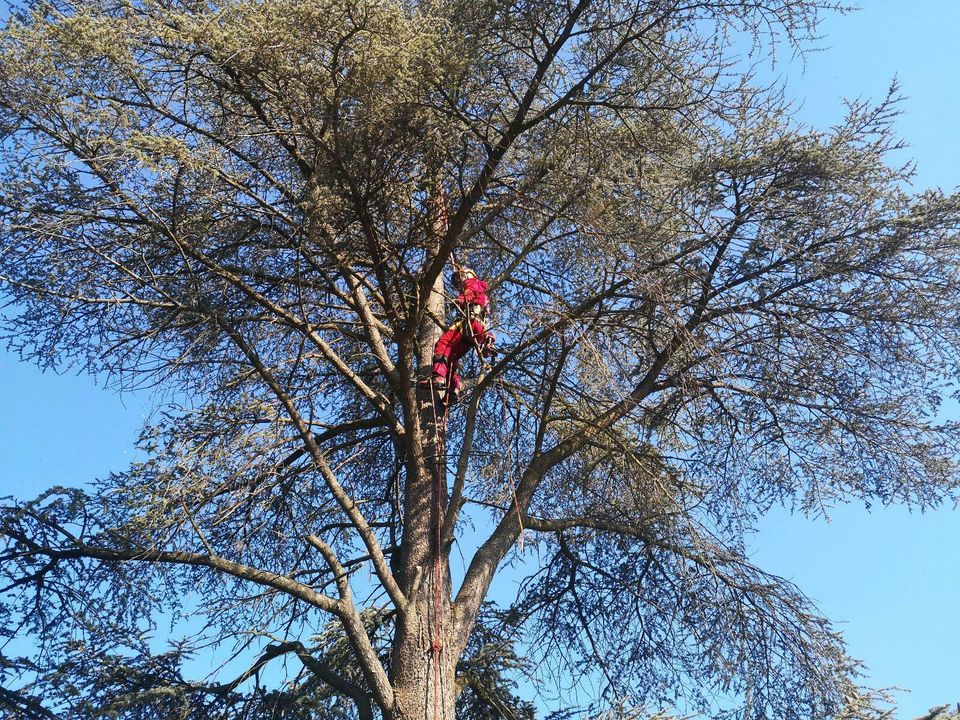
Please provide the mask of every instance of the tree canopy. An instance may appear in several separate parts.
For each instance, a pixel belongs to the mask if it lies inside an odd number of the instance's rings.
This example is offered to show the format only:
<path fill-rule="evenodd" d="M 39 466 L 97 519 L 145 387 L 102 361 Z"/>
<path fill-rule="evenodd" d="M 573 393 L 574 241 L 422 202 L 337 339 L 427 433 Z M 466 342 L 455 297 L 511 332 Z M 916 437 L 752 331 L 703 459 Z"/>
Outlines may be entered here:
<path fill-rule="evenodd" d="M 82 489 L 54 488 L 36 499 L 8 501 L 0 521 L 0 633 L 34 641 L 37 652 L 0 652 L 1 704 L 39 718 L 454 717 L 532 717 L 531 699 L 515 684 L 593 688 L 571 715 L 642 706 L 742 718 L 870 717 L 874 711 L 840 635 L 795 585 L 752 564 L 744 546 L 758 516 L 777 503 L 815 515 L 848 500 L 930 506 L 957 495 L 957 428 L 936 419 L 940 399 L 953 390 L 960 358 L 958 196 L 909 190 L 910 168 L 890 165 L 897 89 L 880 103 L 851 102 L 845 121 L 825 132 L 799 125 L 777 88 L 759 88 L 741 54 L 750 48 L 802 51 L 832 1 L 554 1 L 242 0 L 43 0 L 16 11 L 0 34 L 0 275 L 7 304 L 3 330 L 12 348 L 45 367 L 82 369 L 125 389 L 154 389 L 159 411 L 140 439 L 145 460 Z M 489 280 L 501 355 L 488 364 L 473 359 L 466 399 L 441 420 L 422 390 L 434 343 L 447 322 L 445 270 L 453 256 Z M 489 593 L 496 576 L 516 578 L 517 597 Z M 437 207 L 446 198 L 450 222 L 438 224 Z"/>

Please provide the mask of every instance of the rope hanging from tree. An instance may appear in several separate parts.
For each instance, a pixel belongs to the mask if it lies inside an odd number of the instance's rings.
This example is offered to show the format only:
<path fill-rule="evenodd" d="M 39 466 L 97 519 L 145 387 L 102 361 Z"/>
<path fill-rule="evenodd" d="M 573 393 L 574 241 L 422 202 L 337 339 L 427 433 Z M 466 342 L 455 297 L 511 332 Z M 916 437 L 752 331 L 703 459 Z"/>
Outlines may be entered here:
<path fill-rule="evenodd" d="M 449 395 L 452 385 L 448 385 L 444 390 L 443 409 L 439 418 L 436 405 L 438 393 L 431 373 L 430 384 L 430 401 L 432 409 L 434 433 L 434 494 L 435 532 L 433 594 L 434 615 L 431 648 L 433 675 L 433 720 L 440 720 L 443 716 L 441 701 L 441 696 L 443 689 L 443 674 L 440 664 L 442 656 L 445 624 L 442 587 L 443 578 L 441 558 L 442 553 L 443 506 L 442 502 L 443 484 L 446 480 L 446 454 L 445 443 L 446 421 L 449 404 Z M 433 227 L 434 233 L 441 237 L 445 236 L 449 228 L 449 220 L 442 185 L 437 179 L 434 196 L 436 214 Z"/>
<path fill-rule="evenodd" d="M 445 437 L 448 412 L 457 381 L 455 361 L 446 368 L 446 382 L 439 388 L 432 371 L 429 384 L 434 436 L 434 530 L 433 623 L 431 645 L 433 673 L 433 720 L 441 720 L 445 712 L 442 708 L 443 676 L 441 668 L 444 646 L 445 620 L 442 557 L 443 525 L 444 512 L 443 500 L 446 478 L 446 456 Z M 468 301 L 463 307 L 457 302 L 458 312 L 465 317 L 457 322 L 467 328 L 466 333 L 482 364 L 481 377 L 491 368 L 486 359 L 493 346 L 489 340 L 492 336 L 485 337 L 482 343 L 473 324 L 475 314 L 483 318 L 483 306 L 477 314 Z M 434 186 L 432 231 L 438 239 L 445 237 L 449 229 L 449 219 L 442 184 L 437 180 Z M 504 441 L 506 448 L 506 469 L 508 473 L 513 501 L 519 526 L 519 549 L 524 552 L 524 529 L 515 482 L 512 474 L 511 437 L 506 437 Z M 501 375 L 496 381 L 502 404 L 503 426 L 507 428 L 507 409 L 508 393 Z M 450 259 L 456 273 L 462 273 L 468 269 L 458 263 L 455 252 L 451 250 Z M 437 401 L 442 402 L 442 409 L 438 414 Z"/>

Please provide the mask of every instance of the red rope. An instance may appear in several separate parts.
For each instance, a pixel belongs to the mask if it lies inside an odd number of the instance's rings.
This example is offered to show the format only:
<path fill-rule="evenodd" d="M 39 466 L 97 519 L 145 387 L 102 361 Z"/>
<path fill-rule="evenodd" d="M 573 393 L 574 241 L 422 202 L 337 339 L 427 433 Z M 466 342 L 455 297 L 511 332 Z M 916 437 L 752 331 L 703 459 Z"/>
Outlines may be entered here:
<path fill-rule="evenodd" d="M 438 720 L 442 715 L 439 711 L 440 696 L 442 692 L 443 678 L 440 663 L 443 647 L 444 625 L 443 599 L 441 590 L 442 580 L 441 554 L 443 509 L 442 504 L 442 483 L 445 479 L 445 431 L 447 414 L 449 403 L 450 382 L 453 378 L 448 378 L 448 384 L 445 389 L 443 411 L 438 419 L 436 405 L 437 391 L 431 374 L 430 385 L 435 438 L 434 472 L 435 520 L 435 550 L 433 603 L 434 607 L 433 637 L 431 647 L 434 679 L 433 698 L 433 719 Z M 444 434 L 440 432 L 440 422 L 443 422 Z"/>
<path fill-rule="evenodd" d="M 433 598 L 434 609 L 433 636 L 431 647 L 434 680 L 433 697 L 433 720 L 440 720 L 440 705 L 443 683 L 443 676 L 440 665 L 443 647 L 444 629 L 443 593 L 441 589 L 443 578 L 441 562 L 442 524 L 443 515 L 441 483 L 445 483 L 446 469 L 445 430 L 451 389 L 455 374 L 455 367 L 448 366 L 448 376 L 443 399 L 444 404 L 442 415 L 438 418 L 436 404 L 437 394 L 432 373 L 430 378 L 431 402 L 434 424 L 435 458 L 434 456 L 435 536 L 434 587 Z M 438 236 L 444 236 L 449 229 L 449 218 L 442 184 L 437 177 L 433 199 L 435 214 L 432 230 Z M 443 422 L 443 432 L 441 435 L 440 426 Z"/>

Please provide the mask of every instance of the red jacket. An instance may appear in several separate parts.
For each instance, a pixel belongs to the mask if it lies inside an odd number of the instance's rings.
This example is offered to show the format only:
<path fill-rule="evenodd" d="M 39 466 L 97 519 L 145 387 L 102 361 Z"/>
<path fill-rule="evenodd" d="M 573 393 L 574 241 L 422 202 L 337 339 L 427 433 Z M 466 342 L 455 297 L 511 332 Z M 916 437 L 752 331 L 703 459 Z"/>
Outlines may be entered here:
<path fill-rule="evenodd" d="M 476 277 L 469 277 L 463 283 L 460 293 L 455 302 L 461 309 L 465 311 L 469 305 L 476 305 L 485 310 L 489 307 L 489 299 L 486 293 L 488 288 L 488 284 Z"/>

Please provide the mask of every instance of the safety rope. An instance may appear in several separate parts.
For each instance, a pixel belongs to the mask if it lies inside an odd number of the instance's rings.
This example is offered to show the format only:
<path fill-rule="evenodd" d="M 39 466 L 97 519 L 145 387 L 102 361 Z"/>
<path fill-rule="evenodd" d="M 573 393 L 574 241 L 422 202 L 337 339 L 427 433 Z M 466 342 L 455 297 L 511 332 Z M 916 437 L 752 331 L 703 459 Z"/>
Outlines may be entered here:
<path fill-rule="evenodd" d="M 442 504 L 442 484 L 445 480 L 446 470 L 445 429 L 449 404 L 450 377 L 444 391 L 443 411 L 438 418 L 436 400 L 438 395 L 432 374 L 430 381 L 431 403 L 434 426 L 434 443 L 435 453 L 434 457 L 435 535 L 434 590 L 433 595 L 434 612 L 433 635 L 431 646 L 434 679 L 433 698 L 433 719 L 437 720 L 443 716 L 439 711 L 440 697 L 443 691 L 443 674 L 440 667 L 443 645 L 445 618 L 443 609 L 441 552 L 443 511 Z M 444 429 L 442 435 L 440 430 L 441 422 Z"/>
<path fill-rule="evenodd" d="M 433 598 L 434 610 L 431 650 L 433 669 L 433 720 L 439 720 L 442 716 L 440 704 L 444 689 L 443 674 L 441 668 L 445 630 L 445 620 L 442 563 L 442 532 L 443 512 L 442 495 L 446 480 L 446 457 L 445 438 L 447 417 L 456 375 L 456 364 L 448 363 L 442 413 L 438 416 L 436 404 L 438 395 L 432 372 L 430 378 L 430 400 L 433 414 L 435 455 L 434 460 L 435 533 Z M 449 229 L 449 217 L 446 206 L 445 196 L 441 182 L 437 178 L 434 197 L 436 214 L 432 231 L 445 236 Z M 523 553 L 524 539 L 524 529 L 512 469 L 511 447 L 508 440 L 506 452 L 506 464 L 519 526 L 519 549 Z M 464 308 L 458 308 L 466 317 L 459 322 L 468 328 L 468 334 L 481 362 L 487 366 L 482 347 L 477 338 L 473 325 L 473 315 L 471 306 L 468 302 Z M 501 393 L 504 427 L 506 427 L 507 395 L 502 376 L 497 380 Z M 451 260 L 455 270 L 460 270 L 460 266 L 451 248 Z"/>
<path fill-rule="evenodd" d="M 443 607 L 444 601 L 442 588 L 443 578 L 441 559 L 442 555 L 442 522 L 443 518 L 442 493 L 446 478 L 446 461 L 445 434 L 450 395 L 453 385 L 456 367 L 447 364 L 447 382 L 444 389 L 443 406 L 442 412 L 438 418 L 436 403 L 438 395 L 432 372 L 430 378 L 430 401 L 432 409 L 434 429 L 434 465 L 435 533 L 433 593 L 434 616 L 431 648 L 433 671 L 433 720 L 440 720 L 445 713 L 441 711 L 441 696 L 443 692 L 443 675 L 440 663 L 442 656 L 444 635 L 445 615 Z M 433 230 L 438 234 L 445 235 L 449 228 L 449 221 L 442 184 L 437 178 L 434 197 L 436 213 Z"/>

